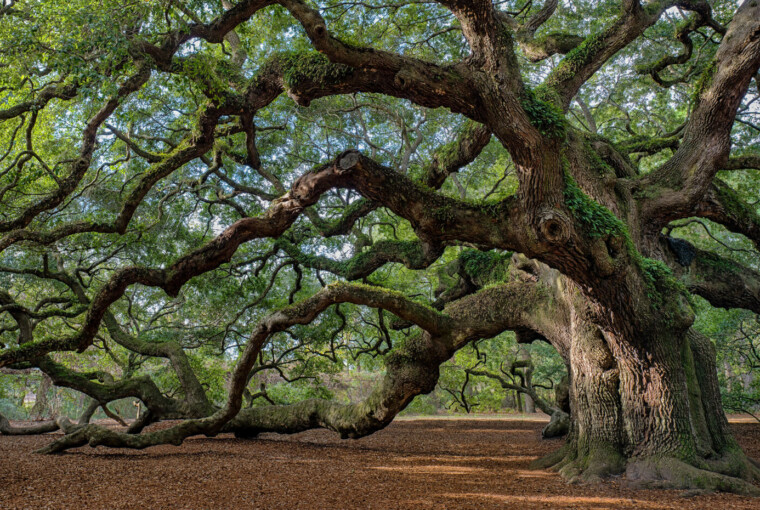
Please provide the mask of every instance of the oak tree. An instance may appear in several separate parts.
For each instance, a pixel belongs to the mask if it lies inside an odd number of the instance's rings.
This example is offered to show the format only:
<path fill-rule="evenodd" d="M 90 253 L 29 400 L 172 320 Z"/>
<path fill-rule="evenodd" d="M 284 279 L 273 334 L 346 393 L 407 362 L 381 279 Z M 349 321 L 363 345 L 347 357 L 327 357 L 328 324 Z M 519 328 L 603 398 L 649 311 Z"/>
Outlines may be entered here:
<path fill-rule="evenodd" d="M 514 330 L 520 342 L 549 341 L 569 367 L 570 424 L 566 445 L 538 465 L 555 467 L 568 479 L 588 481 L 625 473 L 629 481 L 663 487 L 691 487 L 757 494 L 758 467 L 737 447 L 721 406 L 713 343 L 694 328 L 694 295 L 715 306 L 760 311 L 760 275 L 756 262 L 760 218 L 748 195 L 757 187 L 734 176 L 760 165 L 756 116 L 760 85 L 760 5 L 757 1 L 649 0 L 542 2 L 462 0 L 376 2 L 283 0 L 121 2 L 4 0 L 0 12 L 0 165 L 0 343 L 0 367 L 10 370 L 40 369 L 56 384 L 88 394 L 96 408 L 125 397 L 139 398 L 148 410 L 125 432 L 61 419 L 37 428 L 67 432 L 43 450 L 51 453 L 82 445 L 140 448 L 226 431 L 248 438 L 267 431 L 290 433 L 323 426 L 351 439 L 380 430 L 418 395 L 434 390 L 441 365 L 464 346 Z M 345 360 L 381 357 L 385 373 L 363 400 L 350 404 L 315 397 L 282 404 L 254 388 L 266 370 L 288 378 L 309 377 L 340 355 Z M 748 244 L 746 261 L 692 243 L 676 235 L 692 219 L 740 236 Z M 142 432 L 147 424 L 171 418 L 183 421 L 164 430 Z M 369 329 L 377 330 L 376 342 L 360 338 Z M 420 292 L 435 277 L 439 289 Z M 14 432 L 9 423 L 0 420 L 0 432 Z M 163 370 L 147 370 L 158 359 Z"/>

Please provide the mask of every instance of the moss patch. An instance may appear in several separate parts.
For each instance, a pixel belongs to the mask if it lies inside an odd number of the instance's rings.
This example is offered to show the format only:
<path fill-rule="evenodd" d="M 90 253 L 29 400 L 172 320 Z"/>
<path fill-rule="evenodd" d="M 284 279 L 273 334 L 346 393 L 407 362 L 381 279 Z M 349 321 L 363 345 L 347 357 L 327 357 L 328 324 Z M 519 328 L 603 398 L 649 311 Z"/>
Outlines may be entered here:
<path fill-rule="evenodd" d="M 606 47 L 605 40 L 609 32 L 613 30 L 617 30 L 617 26 L 613 26 L 601 33 L 590 36 L 579 45 L 568 53 L 546 82 L 549 83 L 558 83 L 572 79 L 576 73 L 589 63 L 598 52 Z"/>
<path fill-rule="evenodd" d="M 312 82 L 322 84 L 337 80 L 343 79 L 351 75 L 353 71 L 351 67 L 340 64 L 333 63 L 323 54 L 313 51 L 307 51 L 303 52 L 290 52 L 282 54 L 278 58 L 283 70 L 283 78 L 288 87 L 294 87 L 305 82 Z"/>
<path fill-rule="evenodd" d="M 486 285 L 490 283 L 501 282 L 505 280 L 507 275 L 509 263 L 511 259 L 512 252 L 502 253 L 494 251 L 465 250 L 460 255 L 460 259 L 465 273 L 474 282 L 480 285 Z"/>
<path fill-rule="evenodd" d="M 717 60 L 712 60 L 707 66 L 702 73 L 695 84 L 694 89 L 693 101 L 696 106 L 699 102 L 702 94 L 712 83 L 715 74 L 717 70 Z"/>
<path fill-rule="evenodd" d="M 553 138 L 564 138 L 566 135 L 566 125 L 564 115 L 562 111 L 554 102 L 546 99 L 551 99 L 548 89 L 540 87 L 535 90 L 526 87 L 524 96 L 521 100 L 521 104 L 529 118 L 532 125 L 538 129 L 541 134 Z"/>
<path fill-rule="evenodd" d="M 619 219 L 608 209 L 591 198 L 582 191 L 569 172 L 565 172 L 565 187 L 564 192 L 565 202 L 568 208 L 576 219 L 581 223 L 586 230 L 589 236 L 593 238 L 598 238 L 610 235 L 624 235 L 628 232 L 623 222 Z"/>

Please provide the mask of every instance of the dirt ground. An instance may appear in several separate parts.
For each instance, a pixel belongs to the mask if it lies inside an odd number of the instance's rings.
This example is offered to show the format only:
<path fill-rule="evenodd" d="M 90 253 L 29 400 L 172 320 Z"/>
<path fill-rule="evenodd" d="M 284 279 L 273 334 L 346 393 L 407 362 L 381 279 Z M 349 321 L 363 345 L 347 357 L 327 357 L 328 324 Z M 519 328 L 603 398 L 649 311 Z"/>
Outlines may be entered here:
<path fill-rule="evenodd" d="M 716 509 L 760 509 L 759 500 L 722 494 L 692 496 L 682 491 L 629 490 L 620 479 L 601 485 L 568 485 L 553 472 L 528 470 L 532 460 L 561 446 L 562 440 L 540 440 L 541 420 L 471 419 L 399 420 L 384 430 L 361 440 L 342 440 L 328 431 L 312 431 L 291 436 L 265 435 L 255 440 L 239 440 L 229 436 L 189 439 L 181 447 L 158 447 L 140 452 L 86 447 L 57 456 L 44 456 L 30 453 L 55 436 L 17 437 L 0 436 L 0 510 L 49 508 L 108 509 L 132 508 L 149 509 L 176 508 L 199 509 L 221 508 L 260 509 L 404 509 L 571 508 L 595 509 L 610 508 L 664 509 L 685 508 Z M 750 455 L 760 459 L 760 423 L 732 423 L 739 442 Z"/>

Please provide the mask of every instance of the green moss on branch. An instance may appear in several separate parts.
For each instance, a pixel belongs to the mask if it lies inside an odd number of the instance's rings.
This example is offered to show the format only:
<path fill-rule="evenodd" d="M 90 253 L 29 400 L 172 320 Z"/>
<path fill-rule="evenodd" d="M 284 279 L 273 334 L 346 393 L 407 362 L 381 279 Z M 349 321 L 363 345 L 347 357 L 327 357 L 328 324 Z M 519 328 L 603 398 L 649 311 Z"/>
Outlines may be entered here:
<path fill-rule="evenodd" d="M 627 235 L 627 230 L 623 222 L 608 209 L 591 198 L 582 191 L 569 172 L 565 172 L 565 187 L 564 191 L 565 203 L 573 215 L 583 226 L 590 237 L 597 238 L 609 236 Z"/>
<path fill-rule="evenodd" d="M 278 58 L 283 70 L 283 77 L 284 81 L 288 87 L 294 87 L 305 82 L 324 84 L 329 83 L 333 81 L 342 80 L 351 75 L 353 71 L 351 67 L 341 64 L 332 63 L 325 55 L 314 51 L 305 51 L 303 52 L 288 52 L 281 55 Z"/>
<path fill-rule="evenodd" d="M 550 93 L 549 89 L 540 87 L 535 90 L 526 87 L 524 96 L 521 101 L 521 105 L 528 116 L 533 126 L 537 128 L 542 135 L 552 138 L 564 138 L 566 135 L 566 124 L 564 115 L 561 109 L 557 106 Z"/>
<path fill-rule="evenodd" d="M 482 251 L 469 249 L 462 252 L 459 257 L 462 263 L 462 267 L 465 273 L 472 281 L 481 286 L 504 281 L 507 278 L 508 268 L 512 253 L 510 252 L 503 253 L 496 251 Z"/>

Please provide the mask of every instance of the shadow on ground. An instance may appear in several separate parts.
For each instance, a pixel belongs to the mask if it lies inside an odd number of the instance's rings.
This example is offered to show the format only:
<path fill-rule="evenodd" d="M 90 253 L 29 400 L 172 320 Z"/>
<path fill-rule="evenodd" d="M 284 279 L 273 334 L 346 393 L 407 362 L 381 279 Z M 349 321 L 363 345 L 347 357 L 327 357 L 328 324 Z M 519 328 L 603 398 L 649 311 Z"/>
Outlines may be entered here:
<path fill-rule="evenodd" d="M 530 461 L 561 446 L 562 440 L 540 440 L 540 431 L 544 424 L 539 420 L 438 419 L 398 421 L 368 438 L 343 441 L 328 431 L 312 431 L 291 436 L 267 434 L 256 440 L 239 440 L 229 436 L 190 439 L 181 447 L 164 446 L 142 451 L 82 448 L 59 456 L 43 456 L 30 453 L 52 439 L 54 435 L 31 437 L 0 437 L 0 509 L 76 508 L 81 509 L 160 508 L 379 509 L 552 508 L 621 508 L 654 509 L 711 508 L 760 509 L 760 501 L 731 495 L 718 494 L 689 497 L 681 491 L 633 491 L 624 487 L 621 479 L 599 486 L 566 485 L 554 472 L 528 470 Z M 760 424 L 747 422 L 731 424 L 739 441 L 750 455 L 760 459 Z"/>

